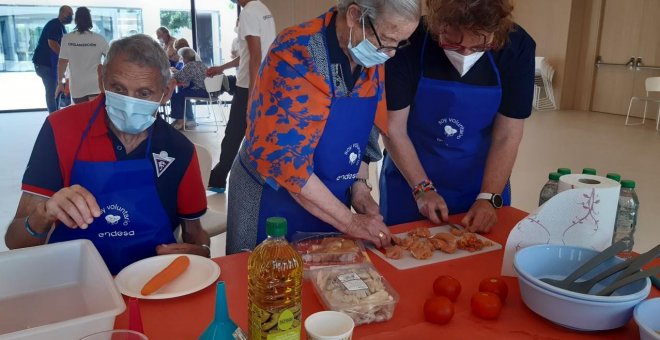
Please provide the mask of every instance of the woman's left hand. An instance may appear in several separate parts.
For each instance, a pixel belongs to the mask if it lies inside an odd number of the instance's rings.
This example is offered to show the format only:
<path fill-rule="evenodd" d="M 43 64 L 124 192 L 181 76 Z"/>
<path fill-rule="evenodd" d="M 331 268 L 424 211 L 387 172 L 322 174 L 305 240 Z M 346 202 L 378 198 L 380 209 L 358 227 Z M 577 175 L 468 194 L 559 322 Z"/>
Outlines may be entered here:
<path fill-rule="evenodd" d="M 210 257 L 210 250 L 207 248 L 197 244 L 183 243 L 174 243 L 170 244 L 163 244 L 156 247 L 156 251 L 157 255 L 180 254 L 190 254 L 197 255 L 205 257 Z"/>
<path fill-rule="evenodd" d="M 488 233 L 497 222 L 497 217 L 495 209 L 491 203 L 487 200 L 481 199 L 477 199 L 473 204 L 461 222 L 469 232 Z"/>
<path fill-rule="evenodd" d="M 374 215 L 379 215 L 380 213 L 378 205 L 371 194 L 371 190 L 362 182 L 356 181 L 351 188 L 351 205 L 357 213 L 361 214 Z"/>

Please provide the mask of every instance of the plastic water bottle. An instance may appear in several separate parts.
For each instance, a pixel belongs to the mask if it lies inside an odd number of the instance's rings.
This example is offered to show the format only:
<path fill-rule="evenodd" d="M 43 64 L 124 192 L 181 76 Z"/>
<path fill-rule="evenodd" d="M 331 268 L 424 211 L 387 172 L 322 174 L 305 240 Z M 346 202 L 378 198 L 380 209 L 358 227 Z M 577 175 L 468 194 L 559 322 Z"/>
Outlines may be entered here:
<path fill-rule="evenodd" d="M 608 173 L 606 176 L 606 178 L 611 179 L 615 181 L 620 182 L 621 180 L 621 175 L 617 173 Z"/>
<path fill-rule="evenodd" d="M 597 173 L 596 169 L 590 168 L 584 168 L 582 172 L 582 174 L 595 175 L 597 175 Z"/>
<path fill-rule="evenodd" d="M 630 257 L 634 244 L 634 235 L 636 228 L 637 218 L 639 206 L 639 201 L 636 193 L 634 189 L 636 184 L 631 180 L 623 180 L 621 183 L 621 188 L 615 222 L 613 237 L 613 242 L 624 240 L 627 246 L 625 250 L 618 255 L 625 258 Z"/>
<path fill-rule="evenodd" d="M 557 173 L 558 173 L 563 176 L 563 175 L 567 175 L 572 173 L 570 168 L 559 168 L 557 169 Z"/>
<path fill-rule="evenodd" d="M 540 193 L 539 202 L 539 206 L 540 206 L 557 194 L 558 190 L 558 181 L 562 174 L 555 172 L 551 172 L 548 176 L 549 180 L 543 187 Z"/>
<path fill-rule="evenodd" d="M 266 220 L 266 227 L 267 239 L 257 246 L 251 254 L 248 261 L 248 339 L 277 339 L 296 340 L 301 338 L 301 300 L 303 273 L 303 264 L 301 256 L 285 239 L 287 232 L 287 220 L 280 217 L 271 217 Z"/>

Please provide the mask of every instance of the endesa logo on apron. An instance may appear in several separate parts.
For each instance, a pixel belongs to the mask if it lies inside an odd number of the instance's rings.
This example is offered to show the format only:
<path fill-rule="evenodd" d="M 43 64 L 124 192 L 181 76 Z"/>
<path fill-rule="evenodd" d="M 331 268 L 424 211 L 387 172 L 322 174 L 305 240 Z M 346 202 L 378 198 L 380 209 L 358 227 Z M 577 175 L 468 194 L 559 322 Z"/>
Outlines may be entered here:
<path fill-rule="evenodd" d="M 344 152 L 344 154 L 347 158 L 348 168 L 355 168 L 356 164 L 359 169 L 359 163 L 362 157 L 361 158 L 362 153 L 360 145 L 358 143 L 354 143 L 349 145 Z M 357 173 L 349 173 L 337 176 L 336 181 L 344 180 L 352 180 L 357 177 Z"/>
<path fill-rule="evenodd" d="M 107 227 L 106 231 L 97 233 L 99 238 L 108 237 L 126 237 L 135 236 L 135 230 L 110 230 L 114 228 L 128 227 L 130 224 L 130 214 L 128 210 L 118 204 L 114 203 L 101 209 L 101 213 L 102 217 L 105 222 Z"/>

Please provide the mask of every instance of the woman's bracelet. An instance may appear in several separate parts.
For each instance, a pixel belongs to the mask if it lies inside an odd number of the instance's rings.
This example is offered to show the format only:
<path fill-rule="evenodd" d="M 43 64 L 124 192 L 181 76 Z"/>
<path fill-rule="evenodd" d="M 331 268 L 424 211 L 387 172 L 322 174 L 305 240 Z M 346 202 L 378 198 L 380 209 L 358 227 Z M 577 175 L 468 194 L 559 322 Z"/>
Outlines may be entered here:
<path fill-rule="evenodd" d="M 417 199 L 421 197 L 427 192 L 432 191 L 436 191 L 436 189 L 431 181 L 427 179 L 425 179 L 425 180 L 419 183 L 414 187 L 413 186 L 412 192 L 416 200 Z"/>
<path fill-rule="evenodd" d="M 29 214 L 25 219 L 24 226 L 28 233 L 32 236 L 38 238 L 45 238 L 48 234 L 49 230 L 45 232 L 41 233 L 38 232 L 32 229 L 29 223 L 29 216 L 30 218 Z"/>

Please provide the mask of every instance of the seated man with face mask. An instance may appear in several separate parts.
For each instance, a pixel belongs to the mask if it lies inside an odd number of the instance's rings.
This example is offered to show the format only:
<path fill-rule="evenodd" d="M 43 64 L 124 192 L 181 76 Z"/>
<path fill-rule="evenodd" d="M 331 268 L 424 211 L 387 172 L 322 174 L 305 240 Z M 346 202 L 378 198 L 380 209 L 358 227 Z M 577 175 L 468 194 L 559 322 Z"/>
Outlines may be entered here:
<path fill-rule="evenodd" d="M 94 100 L 65 108 L 48 117 L 38 136 L 23 179 L 22 194 L 15 217 L 5 235 L 6 244 L 11 249 L 76 239 L 88 239 L 93 242 L 113 274 L 135 261 L 159 254 L 186 253 L 209 256 L 209 238 L 198 220 L 205 212 L 207 204 L 194 144 L 156 115 L 157 108 L 168 101 L 176 84 L 171 78 L 167 56 L 157 42 L 145 35 L 135 35 L 112 42 L 101 72 L 104 93 Z M 177 244 L 172 232 L 181 224 L 183 243 Z"/>

